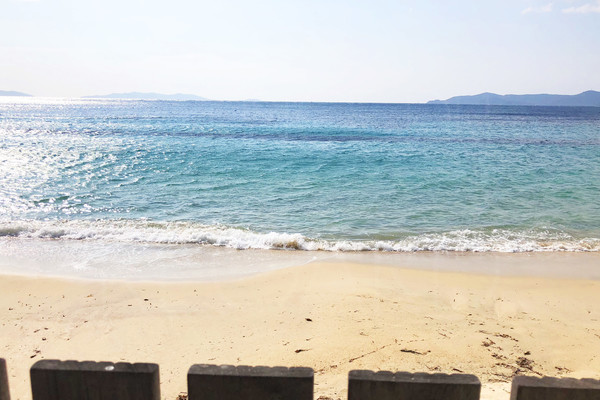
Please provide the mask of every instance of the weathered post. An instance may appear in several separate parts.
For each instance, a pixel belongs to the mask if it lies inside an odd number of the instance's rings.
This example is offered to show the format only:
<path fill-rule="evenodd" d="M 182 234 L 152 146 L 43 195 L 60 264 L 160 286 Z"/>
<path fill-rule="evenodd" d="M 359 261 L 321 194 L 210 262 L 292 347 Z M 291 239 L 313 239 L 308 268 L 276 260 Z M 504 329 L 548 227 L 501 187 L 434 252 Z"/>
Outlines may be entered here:
<path fill-rule="evenodd" d="M 481 387 L 479 379 L 475 375 L 457 374 L 450 375 L 442 374 L 435 374 L 381 371 L 377 372 L 366 370 L 353 370 L 349 372 L 348 389 L 348 400 L 475 400 L 479 400 Z"/>
<path fill-rule="evenodd" d="M 545 377 L 541 378 L 525 376 L 517 376 L 512 380 L 511 395 L 511 400 L 600 400 L 600 380 L 588 379 L 557 378 Z"/>
<path fill-rule="evenodd" d="M 127 363 L 62 361 L 56 360 L 39 360 L 30 369 L 33 400 L 160 400 L 159 373 L 159 368 L 157 364 L 140 363 L 133 364 Z"/>
<path fill-rule="evenodd" d="M 0 400 L 10 400 L 9 388 L 8 383 L 8 376 L 7 372 L 6 363 L 4 359 L 0 358 Z"/>
<path fill-rule="evenodd" d="M 284 367 L 244 366 L 220 365 L 197 364 L 190 367 L 188 374 L 188 392 L 189 400 L 278 400 L 282 399 L 289 400 L 313 400 L 314 373 L 312 369 L 299 367 L 288 368 Z"/>

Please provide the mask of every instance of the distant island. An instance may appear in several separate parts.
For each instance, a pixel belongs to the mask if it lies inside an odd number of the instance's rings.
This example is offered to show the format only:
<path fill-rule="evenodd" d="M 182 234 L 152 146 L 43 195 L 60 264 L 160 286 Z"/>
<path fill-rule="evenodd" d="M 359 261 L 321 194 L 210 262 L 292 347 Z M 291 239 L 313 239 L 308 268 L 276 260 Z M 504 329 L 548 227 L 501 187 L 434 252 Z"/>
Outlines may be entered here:
<path fill-rule="evenodd" d="M 436 100 L 430 101 L 426 104 L 450 104 L 473 105 L 510 105 L 549 106 L 591 106 L 600 107 L 600 92 L 589 90 L 576 95 L 533 94 L 517 95 L 510 94 L 508 95 L 500 95 L 492 93 L 482 93 L 477 95 L 467 96 L 458 96 L 445 100 Z"/>
<path fill-rule="evenodd" d="M 20 92 L 14 91 L 4 91 L 0 90 L 0 96 L 17 96 L 32 97 L 32 95 Z"/>
<path fill-rule="evenodd" d="M 188 94 L 167 94 L 155 93 L 147 92 L 149 93 L 135 92 L 130 92 L 126 93 L 115 93 L 103 95 L 84 96 L 84 98 L 100 98 L 123 99 L 150 100 L 177 100 L 184 101 L 188 100 L 203 101 L 209 101 L 209 99 L 202 97 L 194 95 Z"/>

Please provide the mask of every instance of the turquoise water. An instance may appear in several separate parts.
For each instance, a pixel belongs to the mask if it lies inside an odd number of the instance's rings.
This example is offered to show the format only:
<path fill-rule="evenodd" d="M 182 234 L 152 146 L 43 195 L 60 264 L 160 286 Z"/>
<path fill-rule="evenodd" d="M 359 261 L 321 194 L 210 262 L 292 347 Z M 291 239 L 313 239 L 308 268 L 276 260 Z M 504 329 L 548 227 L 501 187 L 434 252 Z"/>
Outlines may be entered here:
<path fill-rule="evenodd" d="M 586 108 L 380 104 L 125 101 L 119 100 L 2 99 L 0 103 L 0 236 L 14 240 L 79 240 L 104 242 L 167 243 L 266 249 L 410 251 L 600 251 L 600 108 Z"/>

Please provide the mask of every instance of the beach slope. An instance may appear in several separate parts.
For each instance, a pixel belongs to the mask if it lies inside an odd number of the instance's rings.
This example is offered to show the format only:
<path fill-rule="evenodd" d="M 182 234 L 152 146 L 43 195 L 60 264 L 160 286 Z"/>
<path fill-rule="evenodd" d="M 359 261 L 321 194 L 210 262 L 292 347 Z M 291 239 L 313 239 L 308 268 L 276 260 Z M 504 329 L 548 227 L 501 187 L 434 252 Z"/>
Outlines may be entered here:
<path fill-rule="evenodd" d="M 596 280 L 486 275 L 404 269 L 390 266 L 335 262 L 320 262 L 280 270 L 234 281 L 215 283 L 161 283 L 93 281 L 9 276 L 0 276 L 0 356 L 7 359 L 12 399 L 30 399 L 28 369 L 36 361 L 43 358 L 140 362 L 155 362 L 160 365 L 162 398 L 173 399 L 186 389 L 186 371 L 194 363 L 307 366 L 315 369 L 315 397 L 346 398 L 347 372 L 352 369 L 393 370 L 476 374 L 484 384 L 483 399 L 508 399 L 509 382 L 515 374 L 600 378 L 600 282 Z M 486 257 L 473 258 L 479 263 Z"/>

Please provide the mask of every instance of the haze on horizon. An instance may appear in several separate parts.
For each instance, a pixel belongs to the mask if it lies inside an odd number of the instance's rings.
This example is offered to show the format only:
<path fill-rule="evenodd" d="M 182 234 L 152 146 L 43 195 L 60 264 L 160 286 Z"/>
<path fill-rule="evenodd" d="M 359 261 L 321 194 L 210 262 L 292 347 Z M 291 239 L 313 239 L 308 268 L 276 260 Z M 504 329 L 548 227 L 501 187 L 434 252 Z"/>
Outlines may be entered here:
<path fill-rule="evenodd" d="M 557 0 L 552 2 L 532 0 L 457 1 L 375 0 L 370 2 L 333 0 L 327 1 L 224 0 L 219 2 L 174 0 L 168 3 L 152 0 L 85 2 L 70 0 L 0 0 L 0 90 L 14 90 L 41 96 L 75 97 L 121 92 L 189 93 L 216 100 L 237 100 L 250 98 L 277 101 L 421 102 L 483 92 L 506 94 L 541 93 L 576 94 L 589 89 L 600 91 L 600 0 Z"/>

